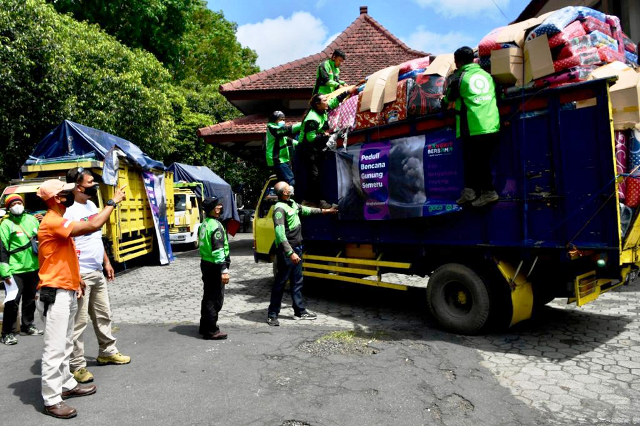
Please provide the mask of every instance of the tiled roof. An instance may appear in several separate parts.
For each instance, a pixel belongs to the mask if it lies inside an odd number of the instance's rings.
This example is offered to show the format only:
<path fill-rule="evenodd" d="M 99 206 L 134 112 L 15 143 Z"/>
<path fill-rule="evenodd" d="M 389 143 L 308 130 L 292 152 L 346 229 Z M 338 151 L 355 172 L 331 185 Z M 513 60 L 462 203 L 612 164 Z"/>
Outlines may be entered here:
<path fill-rule="evenodd" d="M 342 80 L 352 84 L 380 69 L 416 58 L 427 56 L 427 53 L 411 49 L 367 14 L 367 7 L 361 7 L 361 13 L 356 20 L 327 47 L 322 52 L 263 71 L 220 86 L 219 90 L 223 95 L 238 91 L 252 91 L 294 89 L 312 89 L 315 83 L 316 71 L 319 63 L 324 59 L 329 58 L 335 49 L 340 49 L 345 52 L 347 59 L 342 65 L 340 76 Z"/>
<path fill-rule="evenodd" d="M 245 116 L 229 121 L 202 128 L 197 131 L 197 135 L 205 139 L 210 136 L 215 135 L 217 140 L 224 140 L 226 135 L 240 135 L 247 136 L 250 140 L 251 137 L 261 139 L 266 131 L 266 126 L 268 118 L 265 114 L 254 114 Z M 286 124 L 289 125 L 302 120 L 302 114 L 285 117 Z"/>

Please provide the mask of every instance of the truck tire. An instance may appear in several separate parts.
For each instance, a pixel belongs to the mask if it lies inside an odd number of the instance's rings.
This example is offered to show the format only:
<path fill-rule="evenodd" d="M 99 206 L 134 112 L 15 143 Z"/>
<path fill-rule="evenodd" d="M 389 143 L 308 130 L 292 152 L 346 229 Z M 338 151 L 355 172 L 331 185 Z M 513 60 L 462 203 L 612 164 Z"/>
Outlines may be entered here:
<path fill-rule="evenodd" d="M 432 315 L 443 328 L 451 332 L 468 335 L 477 334 L 488 322 L 491 304 L 488 288 L 482 278 L 470 268 L 464 265 L 453 263 L 449 263 L 440 267 L 430 276 L 427 288 L 427 305 Z"/>

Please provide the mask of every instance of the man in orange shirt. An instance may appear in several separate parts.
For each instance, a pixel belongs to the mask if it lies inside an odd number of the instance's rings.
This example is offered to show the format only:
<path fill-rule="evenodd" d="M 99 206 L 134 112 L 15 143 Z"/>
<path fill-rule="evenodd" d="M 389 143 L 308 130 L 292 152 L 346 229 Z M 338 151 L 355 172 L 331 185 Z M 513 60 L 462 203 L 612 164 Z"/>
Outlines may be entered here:
<path fill-rule="evenodd" d="M 44 345 L 42 360 L 42 395 L 45 406 L 44 413 L 53 417 L 66 419 L 77 416 L 76 409 L 66 405 L 63 399 L 90 395 L 96 393 L 96 385 L 79 385 L 71 374 L 69 364 L 73 346 L 74 319 L 77 311 L 77 299 L 83 296 L 84 284 L 80 277 L 79 263 L 74 244 L 73 237 L 90 234 L 100 229 L 107 220 L 117 204 L 125 198 L 123 188 L 116 190 L 113 199 L 107 201 L 104 209 L 88 221 L 73 222 L 63 218 L 66 208 L 73 204 L 74 197 L 71 191 L 76 187 L 74 183 L 66 184 L 56 178 L 43 182 L 36 194 L 46 202 L 48 210 L 42 221 L 38 232 L 39 250 L 38 254 L 40 267 L 39 274 L 40 281 L 37 308 L 43 314 L 45 322 Z"/>

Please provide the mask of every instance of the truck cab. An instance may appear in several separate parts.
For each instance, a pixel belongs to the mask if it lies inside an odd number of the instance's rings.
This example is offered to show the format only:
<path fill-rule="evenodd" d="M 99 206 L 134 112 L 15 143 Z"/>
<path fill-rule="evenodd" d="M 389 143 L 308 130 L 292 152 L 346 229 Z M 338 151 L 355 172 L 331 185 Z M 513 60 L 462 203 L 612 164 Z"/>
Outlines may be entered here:
<path fill-rule="evenodd" d="M 197 182 L 190 183 L 174 183 L 174 193 L 175 219 L 170 228 L 170 241 L 172 245 L 181 245 L 188 244 L 198 248 L 198 233 L 199 227 L 202 221 L 201 212 L 201 200 L 196 194 L 195 188 L 200 186 L 200 193 L 203 193 L 202 188 L 202 184 Z"/>

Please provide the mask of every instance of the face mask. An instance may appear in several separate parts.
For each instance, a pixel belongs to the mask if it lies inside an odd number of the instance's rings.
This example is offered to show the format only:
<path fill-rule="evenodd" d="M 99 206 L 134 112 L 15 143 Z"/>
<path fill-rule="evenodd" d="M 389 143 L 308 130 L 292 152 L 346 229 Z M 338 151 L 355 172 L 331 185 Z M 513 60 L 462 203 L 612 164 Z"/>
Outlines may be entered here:
<path fill-rule="evenodd" d="M 285 126 L 285 121 L 279 121 L 278 124 L 279 127 L 281 128 Z"/>
<path fill-rule="evenodd" d="M 74 204 L 74 198 L 72 194 L 67 194 L 65 197 L 65 201 L 61 203 L 64 205 L 64 206 L 68 208 Z"/>
<path fill-rule="evenodd" d="M 99 184 L 95 184 L 89 187 L 83 187 L 84 189 L 84 194 L 86 194 L 88 196 L 92 197 L 96 196 L 99 188 Z"/>
<path fill-rule="evenodd" d="M 20 204 L 17 204 L 10 207 L 9 211 L 14 215 L 18 216 L 24 213 L 24 206 Z"/>

